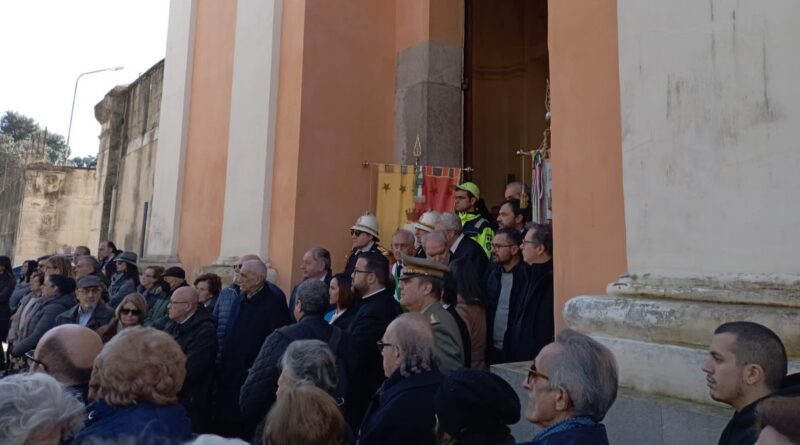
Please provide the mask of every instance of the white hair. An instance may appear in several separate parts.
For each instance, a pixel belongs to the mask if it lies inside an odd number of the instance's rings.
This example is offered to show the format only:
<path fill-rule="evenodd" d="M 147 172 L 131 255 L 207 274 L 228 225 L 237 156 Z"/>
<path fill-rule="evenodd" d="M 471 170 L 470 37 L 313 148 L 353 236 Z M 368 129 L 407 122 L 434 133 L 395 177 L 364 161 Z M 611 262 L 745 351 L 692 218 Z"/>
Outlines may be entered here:
<path fill-rule="evenodd" d="M 266 265 L 262 261 L 253 259 L 252 260 L 248 260 L 242 263 L 242 270 L 247 269 L 254 272 L 258 276 L 260 277 L 261 281 L 266 281 L 268 276 L 268 270 Z"/>
<path fill-rule="evenodd" d="M 18 374 L 0 380 L 0 443 L 7 445 L 23 445 L 35 434 L 49 431 L 57 426 L 60 430 L 62 440 L 70 438 L 83 427 L 84 406 L 76 397 L 67 392 L 63 386 L 52 377 L 43 373 L 33 373 L 31 374 Z"/>
<path fill-rule="evenodd" d="M 450 212 L 446 212 L 441 214 L 437 223 L 442 229 L 454 231 L 458 233 L 461 233 L 463 229 L 462 224 L 459 217 L 454 213 Z"/>

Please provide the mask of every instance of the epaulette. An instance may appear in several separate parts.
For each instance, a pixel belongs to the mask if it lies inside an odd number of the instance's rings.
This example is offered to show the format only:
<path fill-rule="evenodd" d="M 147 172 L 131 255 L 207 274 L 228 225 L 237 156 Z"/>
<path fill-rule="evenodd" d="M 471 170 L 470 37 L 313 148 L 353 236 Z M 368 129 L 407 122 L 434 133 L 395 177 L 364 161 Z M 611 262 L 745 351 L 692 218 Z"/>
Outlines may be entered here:
<path fill-rule="evenodd" d="M 438 318 L 435 314 L 431 313 L 429 316 L 429 319 L 432 326 L 440 324 L 440 320 Z"/>

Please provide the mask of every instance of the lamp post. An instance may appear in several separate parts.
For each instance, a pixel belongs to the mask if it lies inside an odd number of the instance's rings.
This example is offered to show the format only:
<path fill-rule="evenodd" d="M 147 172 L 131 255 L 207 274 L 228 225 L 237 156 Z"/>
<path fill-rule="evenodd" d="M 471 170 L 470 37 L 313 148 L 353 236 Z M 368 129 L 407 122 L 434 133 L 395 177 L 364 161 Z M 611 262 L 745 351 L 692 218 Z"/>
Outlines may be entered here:
<path fill-rule="evenodd" d="M 66 146 L 69 151 L 69 147 L 74 110 L 77 91 L 79 81 L 82 77 L 86 75 L 108 71 L 118 71 L 124 68 L 121 66 L 116 66 L 118 67 L 113 67 L 96 70 L 85 72 L 79 75 L 76 79 L 71 110 L 68 131 L 66 141 Z"/>

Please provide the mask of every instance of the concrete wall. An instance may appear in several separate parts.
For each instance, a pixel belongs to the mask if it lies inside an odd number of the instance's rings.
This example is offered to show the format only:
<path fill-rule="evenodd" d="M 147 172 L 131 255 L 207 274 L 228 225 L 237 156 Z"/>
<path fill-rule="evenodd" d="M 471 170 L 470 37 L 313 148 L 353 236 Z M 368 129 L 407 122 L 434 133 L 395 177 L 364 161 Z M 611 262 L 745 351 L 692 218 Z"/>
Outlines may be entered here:
<path fill-rule="evenodd" d="M 624 176 L 629 270 L 662 273 L 716 273 L 720 272 L 796 274 L 800 255 L 800 207 L 795 205 L 800 184 L 800 144 L 796 135 L 800 122 L 800 90 L 797 86 L 800 69 L 796 43 L 800 40 L 800 3 L 793 0 L 742 2 L 732 0 L 643 2 L 635 0 L 619 0 L 619 56 L 622 113 Z"/>
<path fill-rule="evenodd" d="M 20 213 L 22 206 L 25 188 L 24 173 L 18 164 L 4 162 L 4 169 L 0 174 L 0 255 L 11 256 L 12 262 L 14 264 L 24 261 L 13 257 L 17 236 L 17 232 L 20 220 Z"/>
<path fill-rule="evenodd" d="M 74 246 L 87 244 L 90 234 L 89 226 L 93 209 L 95 205 L 95 190 L 97 178 L 95 169 L 88 169 L 68 167 L 57 167 L 47 164 L 32 164 L 25 169 L 24 190 L 17 233 L 13 255 L 15 263 L 50 253 L 60 253 L 71 250 Z"/>

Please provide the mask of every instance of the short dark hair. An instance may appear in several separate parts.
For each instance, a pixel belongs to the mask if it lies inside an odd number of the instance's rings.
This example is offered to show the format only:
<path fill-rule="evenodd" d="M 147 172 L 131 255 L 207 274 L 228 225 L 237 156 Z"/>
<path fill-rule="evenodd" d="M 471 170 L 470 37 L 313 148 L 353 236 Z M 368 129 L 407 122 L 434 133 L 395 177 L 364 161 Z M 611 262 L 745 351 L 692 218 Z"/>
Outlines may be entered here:
<path fill-rule="evenodd" d="M 310 315 L 313 314 L 318 315 L 327 313 L 330 299 L 328 288 L 325 283 L 317 279 L 312 278 L 304 281 L 298 285 L 296 292 L 296 298 L 303 312 Z"/>
<path fill-rule="evenodd" d="M 74 252 L 75 255 L 91 255 L 91 251 L 89 247 L 81 245 L 75 247 Z M 85 252 L 83 253 L 79 253 L 79 251 Z"/>
<path fill-rule="evenodd" d="M 552 230 L 550 226 L 546 224 L 534 224 L 527 230 L 529 231 L 533 230 L 532 241 L 537 245 L 544 245 L 546 251 L 548 255 L 553 256 L 553 239 Z"/>
<path fill-rule="evenodd" d="M 220 294 L 222 285 L 221 279 L 217 274 L 211 273 L 206 273 L 199 276 L 194 280 L 193 285 L 196 287 L 198 283 L 203 282 L 208 282 L 209 291 L 213 296 L 217 296 Z"/>
<path fill-rule="evenodd" d="M 117 253 L 121 251 L 119 251 L 113 241 L 108 240 L 104 240 L 106 241 L 102 241 L 113 251 L 111 252 Z"/>
<path fill-rule="evenodd" d="M 331 261 L 331 257 L 330 253 L 327 249 L 317 246 L 310 248 L 312 256 L 315 260 L 323 262 L 324 267 L 328 274 L 332 274 Z"/>
<path fill-rule="evenodd" d="M 512 244 L 517 245 L 521 245 L 523 240 L 522 234 L 518 231 L 514 229 L 510 228 L 503 228 L 498 230 L 495 234 L 495 239 L 499 235 L 504 235 L 508 236 Z"/>
<path fill-rule="evenodd" d="M 763 325 L 747 321 L 735 321 L 722 324 L 715 330 L 714 335 L 728 333 L 734 335 L 733 352 L 736 357 L 736 362 L 739 367 L 749 364 L 757 364 L 763 369 L 766 386 L 773 391 L 779 389 L 782 382 L 788 371 L 786 350 L 781 340 L 775 332 Z"/>
<path fill-rule="evenodd" d="M 72 293 L 76 287 L 76 281 L 72 278 L 57 274 L 53 274 L 48 277 L 49 282 L 55 287 L 56 287 L 61 295 L 66 295 Z"/>
<path fill-rule="evenodd" d="M 375 274 L 377 280 L 381 285 L 385 285 L 388 283 L 389 275 L 389 263 L 386 257 L 380 253 L 374 252 L 361 252 L 357 258 L 365 260 L 365 270 L 369 273 Z"/>
<path fill-rule="evenodd" d="M 150 265 L 145 268 L 145 272 L 148 269 L 152 270 L 154 274 L 154 278 L 159 281 L 163 278 L 163 275 L 166 269 L 162 266 L 154 265 Z"/>
<path fill-rule="evenodd" d="M 88 384 L 91 376 L 92 367 L 84 368 L 77 367 L 70 358 L 68 348 L 60 338 L 53 336 L 42 345 L 38 355 L 47 368 L 48 374 L 62 376 L 66 379 L 82 384 Z"/>
<path fill-rule="evenodd" d="M 511 198 L 506 200 L 501 203 L 500 207 L 507 204 L 511 209 L 515 216 L 523 216 L 524 221 L 524 214 L 521 205 L 520 200 L 515 198 Z"/>

